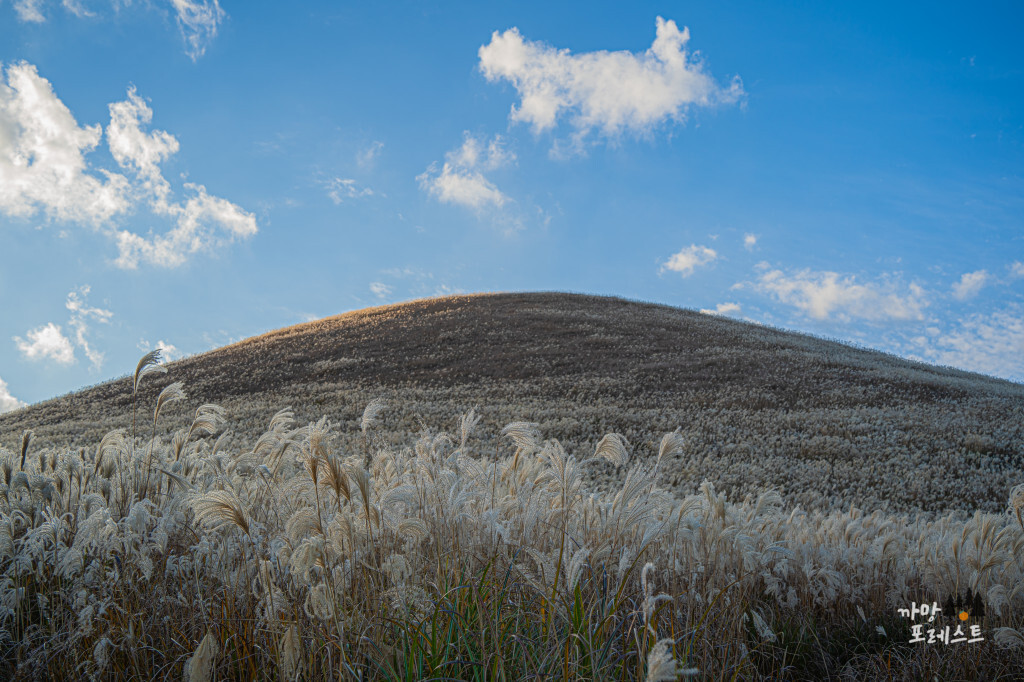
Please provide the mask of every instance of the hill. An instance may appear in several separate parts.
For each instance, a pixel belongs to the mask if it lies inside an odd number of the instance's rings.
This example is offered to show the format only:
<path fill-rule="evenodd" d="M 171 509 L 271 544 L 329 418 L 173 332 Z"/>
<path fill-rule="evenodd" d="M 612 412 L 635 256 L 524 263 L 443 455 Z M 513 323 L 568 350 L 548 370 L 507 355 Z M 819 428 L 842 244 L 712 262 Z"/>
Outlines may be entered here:
<path fill-rule="evenodd" d="M 666 466 L 666 480 L 680 495 L 694 492 L 705 478 L 733 499 L 774 486 L 788 503 L 818 509 L 857 507 L 905 511 L 1002 510 L 1009 486 L 1024 479 L 1024 386 L 979 375 L 917 363 L 808 336 L 670 307 L 609 298 L 555 293 L 527 293 L 444 297 L 362 310 L 283 329 L 169 364 L 167 374 L 148 377 L 140 394 L 140 414 L 150 413 L 158 391 L 174 380 L 184 382 L 190 409 L 210 401 L 227 408 L 232 441 L 250 445 L 276 411 L 290 405 L 301 423 L 326 416 L 350 434 L 369 399 L 384 397 L 383 429 L 389 442 L 405 444 L 425 427 L 454 429 L 458 415 L 475 407 L 483 418 L 478 431 L 497 453 L 500 427 L 514 420 L 537 421 L 545 438 L 558 438 L 569 452 L 591 452 L 599 435 L 615 431 L 625 436 L 638 456 L 652 455 L 663 433 L 679 428 L 687 447 Z M 108 430 L 131 424 L 131 382 L 124 378 L 0 416 L 0 444 L 15 450 L 25 429 L 34 429 L 37 444 L 58 447 L 96 444 Z M 187 419 L 184 407 L 161 418 L 157 434 Z M 599 483 L 611 475 L 610 467 L 595 473 Z"/>

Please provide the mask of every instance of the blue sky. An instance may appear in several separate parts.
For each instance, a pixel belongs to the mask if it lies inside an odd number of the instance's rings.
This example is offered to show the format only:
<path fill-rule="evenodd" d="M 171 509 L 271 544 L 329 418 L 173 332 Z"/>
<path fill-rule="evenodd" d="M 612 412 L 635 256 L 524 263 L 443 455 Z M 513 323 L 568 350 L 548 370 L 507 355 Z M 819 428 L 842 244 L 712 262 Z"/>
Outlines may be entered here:
<path fill-rule="evenodd" d="M 173 359 L 277 328 L 368 306 L 456 292 L 555 290 L 614 295 L 691 308 L 835 338 L 917 359 L 1024 381 L 1024 53 L 1018 36 L 1024 13 L 1018 4 L 856 3 L 544 3 L 292 3 L 201 0 L 0 0 L 0 410 L 35 402 L 129 372 L 143 351 L 161 345 Z"/>

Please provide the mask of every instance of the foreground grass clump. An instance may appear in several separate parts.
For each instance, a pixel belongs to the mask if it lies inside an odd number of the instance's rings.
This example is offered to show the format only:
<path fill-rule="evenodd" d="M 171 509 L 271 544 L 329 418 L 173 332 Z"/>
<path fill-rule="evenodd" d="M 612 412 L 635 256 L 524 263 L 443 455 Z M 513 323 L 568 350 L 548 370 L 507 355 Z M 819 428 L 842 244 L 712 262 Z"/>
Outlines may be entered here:
<path fill-rule="evenodd" d="M 788 510 L 772 490 L 732 503 L 705 481 L 698 494 L 679 500 L 662 487 L 666 466 L 684 445 L 679 433 L 666 434 L 648 462 L 630 461 L 629 443 L 614 433 L 604 437 L 593 452 L 578 458 L 525 421 L 507 425 L 501 447 L 477 448 L 475 411 L 461 417 L 453 434 L 424 430 L 416 442 L 399 448 L 375 436 L 386 406 L 371 401 L 356 429 L 337 429 L 326 418 L 298 427 L 290 410 L 279 411 L 249 448 L 224 450 L 222 409 L 203 404 L 188 427 L 164 437 L 159 414 L 185 394 L 177 382 L 162 390 L 150 419 L 134 406 L 131 430 L 113 431 L 92 448 L 36 451 L 26 434 L 20 452 L 0 452 L 0 678 L 193 679 L 561 679 L 670 680 L 686 674 L 711 679 L 1009 679 L 1023 667 L 1024 579 L 1024 485 L 1012 489 L 1007 515 L 977 513 L 969 520 L 874 513 Z M 985 617 L 971 616 L 986 639 L 961 645 L 910 645 L 910 627 L 896 610 L 968 591 L 983 597 Z M 606 466 L 619 483 L 608 493 L 588 490 L 586 470 Z M 133 395 L 147 374 L 160 369 L 156 353 L 145 356 L 133 376 Z"/>

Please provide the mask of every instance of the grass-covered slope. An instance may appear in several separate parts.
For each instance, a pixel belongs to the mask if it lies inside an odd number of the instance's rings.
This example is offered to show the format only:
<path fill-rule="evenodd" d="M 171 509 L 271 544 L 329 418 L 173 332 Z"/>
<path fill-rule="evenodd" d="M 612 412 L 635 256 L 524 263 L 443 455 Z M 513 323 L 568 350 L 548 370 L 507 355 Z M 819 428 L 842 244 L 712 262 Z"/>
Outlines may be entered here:
<path fill-rule="evenodd" d="M 685 673 L 712 680 L 1019 680 L 1024 666 L 1024 486 L 1019 466 L 1020 386 L 922 367 L 824 342 L 666 308 L 584 297 L 528 295 L 449 299 L 371 310 L 272 334 L 173 365 L 162 375 L 146 356 L 131 378 L 6 417 L 7 429 L 35 428 L 43 436 L 0 447 L 0 679 L 373 680 L 671 680 Z M 977 642 L 918 643 L 900 608 L 955 600 L 929 628 L 958 627 Z M 990 495 L 976 504 L 913 495 L 958 485 Z M 956 514 L 913 514 L 849 507 L 874 500 L 909 509 L 960 505 Z M 1002 477 L 948 468 L 972 452 Z M 744 496 L 769 482 L 783 488 Z M 494 424 L 508 415 L 537 420 Z M 287 402 L 309 418 L 276 409 Z M 792 498 L 823 507 L 801 511 Z M 477 401 L 486 417 L 464 407 Z"/>
<path fill-rule="evenodd" d="M 390 406 L 382 429 L 396 444 L 417 436 L 421 423 L 451 426 L 459 414 L 476 406 L 490 434 L 516 418 L 538 422 L 545 437 L 559 439 L 570 452 L 587 450 L 607 431 L 624 434 L 637 456 L 648 457 L 662 434 L 679 428 L 686 446 L 666 467 L 667 483 L 680 494 L 694 492 L 705 478 L 733 499 L 772 486 L 789 502 L 808 508 L 886 508 L 898 510 L 1000 510 L 1005 503 L 1007 481 L 1024 478 L 1024 386 L 979 375 L 912 362 L 811 337 L 669 307 L 610 298 L 553 293 L 445 297 L 368 309 L 280 330 L 171 364 L 172 373 L 143 387 L 142 399 L 151 401 L 172 379 L 186 384 L 190 410 L 207 401 L 226 407 L 236 437 L 261 434 L 268 415 L 290 405 L 301 423 L 324 416 L 351 424 L 372 397 L 386 397 Z M 34 429 L 38 443 L 85 445 L 130 422 L 130 383 L 124 378 L 0 417 L 0 444 L 15 450 L 25 429 Z"/>

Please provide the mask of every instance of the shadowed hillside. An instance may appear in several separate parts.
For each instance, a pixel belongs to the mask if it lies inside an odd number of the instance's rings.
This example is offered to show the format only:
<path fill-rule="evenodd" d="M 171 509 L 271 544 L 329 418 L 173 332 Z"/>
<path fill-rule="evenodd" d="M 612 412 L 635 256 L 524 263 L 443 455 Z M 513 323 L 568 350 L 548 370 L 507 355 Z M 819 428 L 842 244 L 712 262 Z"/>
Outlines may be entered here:
<path fill-rule="evenodd" d="M 161 420 L 180 422 L 201 403 L 214 402 L 227 408 L 232 441 L 249 445 L 277 410 L 292 405 L 300 422 L 326 416 L 351 435 L 366 403 L 376 396 L 388 400 L 382 426 L 389 442 L 405 443 L 423 427 L 454 429 L 457 416 L 475 406 L 483 416 L 480 432 L 498 448 L 500 427 L 513 420 L 537 421 L 545 438 L 558 438 L 570 452 L 592 451 L 596 439 L 608 431 L 625 435 L 637 455 L 650 456 L 664 432 L 680 429 L 687 446 L 667 467 L 667 478 L 680 494 L 692 492 L 707 478 L 733 499 L 774 486 L 789 503 L 818 508 L 858 506 L 901 510 L 1002 509 L 1009 486 L 1024 479 L 1024 386 L 983 376 L 916 363 L 823 340 L 675 308 L 609 298 L 553 293 L 445 297 L 363 310 L 276 331 L 168 365 L 169 373 L 148 378 L 140 394 L 140 412 L 148 437 L 155 395 L 172 381 L 183 381 L 190 400 Z M 131 425 L 131 389 L 127 377 L 0 417 L 0 445 L 16 450 L 24 429 L 34 429 L 39 447 L 96 444 L 109 429 Z M 130 371 L 136 357 L 121 362 Z M 612 470 L 594 471 L 599 480 Z"/>

